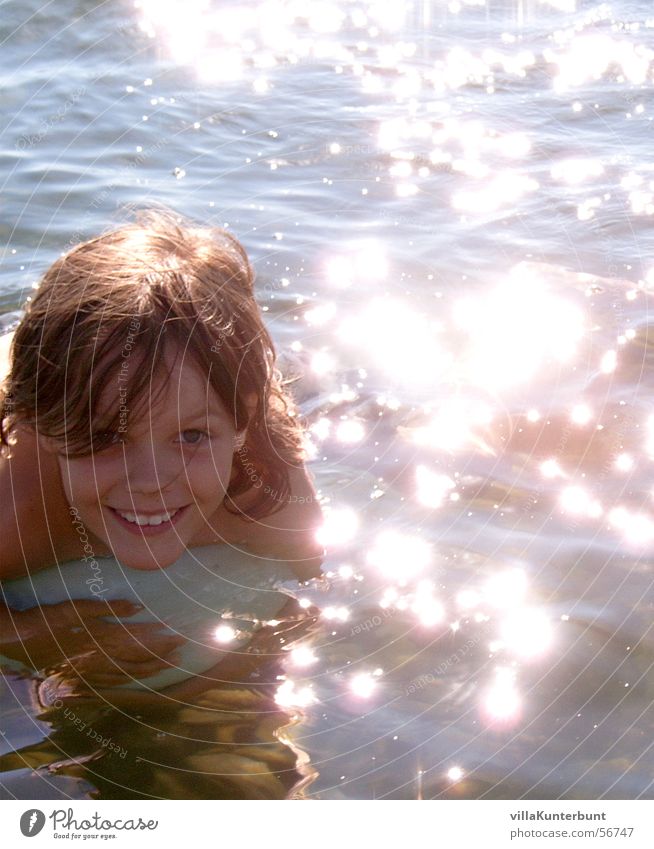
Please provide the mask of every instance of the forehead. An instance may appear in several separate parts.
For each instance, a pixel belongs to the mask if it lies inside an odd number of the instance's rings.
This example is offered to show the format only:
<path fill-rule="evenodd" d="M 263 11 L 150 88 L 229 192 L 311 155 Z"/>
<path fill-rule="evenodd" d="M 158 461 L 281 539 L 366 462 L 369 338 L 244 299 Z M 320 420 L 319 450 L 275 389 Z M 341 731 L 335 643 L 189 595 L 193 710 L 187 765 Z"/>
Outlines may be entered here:
<path fill-rule="evenodd" d="M 163 354 L 154 367 L 148 377 L 145 388 L 138 398 L 130 397 L 131 372 L 143 367 L 137 358 L 121 360 L 115 366 L 113 379 L 109 379 L 102 388 L 98 405 L 100 416 L 115 414 L 117 407 L 126 407 L 128 414 L 139 414 L 139 419 L 149 411 L 155 424 L 160 421 L 180 420 L 199 415 L 210 415 L 229 420 L 229 415 L 210 381 L 209 377 L 191 357 L 181 352 L 175 356 L 170 353 Z"/>

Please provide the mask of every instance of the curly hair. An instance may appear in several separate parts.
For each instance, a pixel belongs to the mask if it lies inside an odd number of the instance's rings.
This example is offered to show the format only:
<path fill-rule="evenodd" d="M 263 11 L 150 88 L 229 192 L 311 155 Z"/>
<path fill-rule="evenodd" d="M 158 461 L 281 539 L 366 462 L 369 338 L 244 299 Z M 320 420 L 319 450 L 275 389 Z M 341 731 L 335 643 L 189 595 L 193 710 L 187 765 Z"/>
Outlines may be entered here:
<path fill-rule="evenodd" d="M 10 371 L 5 382 L 0 425 L 0 445 L 9 446 L 11 434 L 18 424 L 30 427 L 42 435 L 64 443 L 68 456 L 89 454 L 103 448 L 124 419 L 125 406 L 116 405 L 113 417 L 98 430 L 100 415 L 98 403 L 103 388 L 122 366 L 132 414 L 145 401 L 153 402 L 149 394 L 152 374 L 160 371 L 167 352 L 188 356 L 200 367 L 245 439 L 235 456 L 225 506 L 241 514 L 232 499 L 252 489 L 257 491 L 244 514 L 253 519 L 269 515 L 281 506 L 290 491 L 289 470 L 302 464 L 302 429 L 277 367 L 274 345 L 262 321 L 253 288 L 254 275 L 246 254 L 238 240 L 222 229 L 198 226 L 166 210 L 138 212 L 135 220 L 74 247 L 47 270 L 14 335 Z M 123 368 L 127 356 L 136 367 Z"/>

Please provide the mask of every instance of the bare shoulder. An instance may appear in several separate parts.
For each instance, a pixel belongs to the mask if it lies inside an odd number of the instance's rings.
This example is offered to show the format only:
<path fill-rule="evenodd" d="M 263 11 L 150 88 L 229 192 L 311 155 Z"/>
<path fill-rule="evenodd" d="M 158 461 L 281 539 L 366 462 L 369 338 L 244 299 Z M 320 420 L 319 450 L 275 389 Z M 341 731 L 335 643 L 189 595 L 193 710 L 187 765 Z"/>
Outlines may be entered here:
<path fill-rule="evenodd" d="M 0 513 L 0 578 L 8 579 L 17 577 L 78 555 L 70 546 L 74 541 L 68 514 L 68 505 L 64 493 L 56 458 L 48 452 L 39 449 L 37 438 L 33 431 L 18 427 L 14 435 L 11 450 L 3 449 L 0 459 L 0 496 L 4 508 Z"/>
<path fill-rule="evenodd" d="M 11 438 L 12 446 L 0 450 L 0 499 L 4 509 L 0 513 L 0 579 L 15 578 L 65 560 L 80 556 L 68 513 L 68 507 L 56 458 L 50 453 L 39 449 L 37 437 L 32 429 L 17 426 Z M 0 381 L 4 382 L 10 371 L 13 332 L 0 336 Z"/>
<path fill-rule="evenodd" d="M 304 540 L 313 539 L 322 519 L 322 511 L 318 500 L 313 482 L 306 468 L 303 466 L 289 470 L 290 491 L 281 508 L 262 521 L 263 527 L 278 531 L 286 532 L 291 540 L 295 536 Z"/>
<path fill-rule="evenodd" d="M 299 577 L 308 578 L 318 575 L 323 558 L 323 547 L 317 542 L 316 534 L 322 521 L 322 512 L 313 483 L 305 467 L 292 468 L 289 475 L 290 493 L 280 508 L 270 515 L 253 521 L 234 515 L 223 506 L 216 517 L 214 526 L 222 542 L 240 546 L 265 558 L 282 559 L 292 564 Z M 249 492 L 234 501 L 241 510 L 247 510 L 249 500 L 255 493 Z"/>

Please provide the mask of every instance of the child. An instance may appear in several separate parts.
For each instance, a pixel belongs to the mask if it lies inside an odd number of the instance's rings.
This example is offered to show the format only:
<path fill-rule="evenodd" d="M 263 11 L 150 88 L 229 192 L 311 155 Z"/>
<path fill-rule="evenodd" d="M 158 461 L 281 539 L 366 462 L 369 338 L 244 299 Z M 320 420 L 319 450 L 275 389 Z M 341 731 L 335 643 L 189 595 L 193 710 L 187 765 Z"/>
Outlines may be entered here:
<path fill-rule="evenodd" d="M 50 266 L 13 337 L 0 425 L 0 489 L 6 509 L 0 517 L 0 579 L 11 579 L 81 557 L 114 555 L 124 568 L 142 571 L 166 570 L 189 548 L 223 543 L 292 562 L 301 578 L 315 574 L 322 554 L 314 538 L 321 512 L 302 461 L 302 432 L 276 367 L 274 347 L 261 319 L 253 291 L 253 274 L 242 246 L 227 232 L 192 225 L 169 213 L 147 212 L 133 222 L 75 247 Z M 121 641 L 129 635 L 116 636 L 117 624 L 107 621 L 107 602 L 88 600 L 51 605 L 47 624 L 57 623 L 64 651 L 73 651 L 80 621 L 100 639 Z M 17 654 L 27 643 L 40 658 L 49 657 L 42 610 L 13 614 L 5 608 Z M 148 630 L 160 658 L 172 652 L 179 641 Z M 131 602 L 116 601 L 111 608 L 124 617 L 137 609 Z M 138 643 L 144 636 L 144 624 L 131 626 L 130 634 Z M 138 675 L 139 654 L 126 650 Z"/>

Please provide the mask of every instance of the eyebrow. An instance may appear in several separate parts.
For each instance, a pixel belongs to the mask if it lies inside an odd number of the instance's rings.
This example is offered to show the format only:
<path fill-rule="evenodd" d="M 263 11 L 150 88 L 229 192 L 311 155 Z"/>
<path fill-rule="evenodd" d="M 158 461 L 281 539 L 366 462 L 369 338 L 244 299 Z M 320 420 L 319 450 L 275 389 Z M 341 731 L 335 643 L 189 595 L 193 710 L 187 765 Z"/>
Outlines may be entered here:
<path fill-rule="evenodd" d="M 209 406 L 200 410 L 197 410 L 191 413 L 185 414 L 179 416 L 180 421 L 191 419 L 210 417 L 220 417 L 224 412 L 217 407 L 218 406 L 210 405 Z"/>

